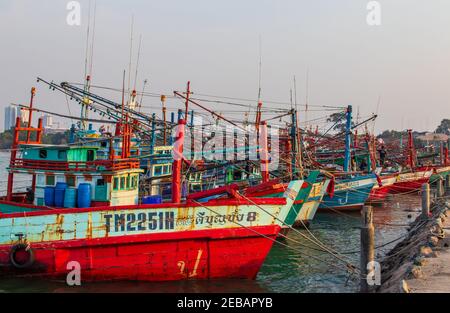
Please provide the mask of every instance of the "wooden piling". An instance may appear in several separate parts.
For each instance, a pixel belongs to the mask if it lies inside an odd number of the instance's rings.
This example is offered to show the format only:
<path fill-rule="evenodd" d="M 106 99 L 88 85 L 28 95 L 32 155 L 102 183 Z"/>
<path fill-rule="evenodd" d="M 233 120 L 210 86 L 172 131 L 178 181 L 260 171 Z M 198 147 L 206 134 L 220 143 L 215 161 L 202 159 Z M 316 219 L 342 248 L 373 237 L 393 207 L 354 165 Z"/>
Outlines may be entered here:
<path fill-rule="evenodd" d="M 436 186 L 436 201 L 444 196 L 444 192 L 443 179 L 444 178 L 440 177 L 437 179 Z"/>
<path fill-rule="evenodd" d="M 450 196 L 450 175 L 448 175 L 446 176 L 445 185 L 445 195 Z"/>
<path fill-rule="evenodd" d="M 361 244 L 360 267 L 361 271 L 360 288 L 360 292 L 364 293 L 371 292 L 371 286 L 369 286 L 366 278 L 369 272 L 374 270 L 373 268 L 368 270 L 369 261 L 370 262 L 374 261 L 374 246 L 375 230 L 373 224 L 373 211 L 372 206 L 364 206 L 362 212 L 362 222 L 360 238 L 361 240 Z"/>
<path fill-rule="evenodd" d="M 427 218 L 429 217 L 430 209 L 430 185 L 427 183 L 426 183 L 422 185 L 422 216 L 423 218 Z"/>

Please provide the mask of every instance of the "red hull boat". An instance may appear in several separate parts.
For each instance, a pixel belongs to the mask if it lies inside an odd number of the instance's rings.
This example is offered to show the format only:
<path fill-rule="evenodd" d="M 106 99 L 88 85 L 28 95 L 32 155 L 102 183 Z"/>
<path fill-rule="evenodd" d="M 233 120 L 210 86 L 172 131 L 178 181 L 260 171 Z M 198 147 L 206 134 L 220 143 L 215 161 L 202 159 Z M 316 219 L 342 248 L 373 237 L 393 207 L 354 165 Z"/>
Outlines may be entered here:
<path fill-rule="evenodd" d="M 420 190 L 422 185 L 429 182 L 430 178 L 433 173 L 433 170 L 421 170 L 411 173 L 403 173 L 399 174 L 397 180 L 390 189 L 390 193 L 394 194 L 409 193 L 416 192 Z"/>
<path fill-rule="evenodd" d="M 187 231 L 182 233 L 128 236 L 117 238 L 106 238 L 89 242 L 83 239 L 69 242 L 53 243 L 32 243 L 34 263 L 30 269 L 20 269 L 7 266 L 3 274 L 34 276 L 65 279 L 69 271 L 70 262 L 75 261 L 80 264 L 82 281 L 91 281 L 120 280 L 153 281 L 170 281 L 184 279 L 202 279 L 231 278 L 254 279 L 269 252 L 280 229 L 277 225 L 259 227 L 196 231 Z M 0 249 L 0 264 L 10 264 L 10 257 L 11 245 L 3 245 Z M 20 258 L 20 254 L 15 257 Z"/>
<path fill-rule="evenodd" d="M 387 196 L 390 192 L 397 178 L 397 175 L 386 175 L 388 176 L 383 176 L 380 178 L 381 182 L 381 185 L 375 185 L 372 190 L 367 201 L 369 203 L 375 203 L 382 202 L 387 199 L 386 198 Z"/>

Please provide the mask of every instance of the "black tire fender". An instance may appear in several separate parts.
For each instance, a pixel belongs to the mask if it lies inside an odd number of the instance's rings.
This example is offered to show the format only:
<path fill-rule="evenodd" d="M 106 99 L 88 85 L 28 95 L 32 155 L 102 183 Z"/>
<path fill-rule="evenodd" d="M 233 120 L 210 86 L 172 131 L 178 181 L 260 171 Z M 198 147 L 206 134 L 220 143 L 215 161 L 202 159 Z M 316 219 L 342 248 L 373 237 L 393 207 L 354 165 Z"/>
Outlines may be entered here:
<path fill-rule="evenodd" d="M 9 254 L 9 258 L 11 263 L 15 268 L 22 269 L 28 268 L 33 264 L 35 259 L 34 257 L 34 253 L 33 251 L 28 244 L 22 243 L 21 243 L 14 245 L 11 249 Z M 18 251 L 22 251 L 22 250 L 28 253 L 28 259 L 24 262 L 18 262 L 16 259 L 16 254 Z"/>

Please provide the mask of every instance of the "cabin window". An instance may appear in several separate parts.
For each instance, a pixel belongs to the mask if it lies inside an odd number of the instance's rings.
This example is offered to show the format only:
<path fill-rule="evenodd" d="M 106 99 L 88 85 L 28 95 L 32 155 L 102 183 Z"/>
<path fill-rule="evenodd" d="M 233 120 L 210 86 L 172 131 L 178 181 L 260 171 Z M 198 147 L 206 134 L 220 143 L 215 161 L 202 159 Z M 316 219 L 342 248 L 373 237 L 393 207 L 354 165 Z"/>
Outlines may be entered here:
<path fill-rule="evenodd" d="M 98 179 L 97 182 L 97 186 L 104 186 L 105 184 L 105 180 L 103 179 Z"/>
<path fill-rule="evenodd" d="M 163 174 L 169 174 L 170 169 L 170 165 L 165 165 L 163 168 Z"/>
<path fill-rule="evenodd" d="M 101 147 L 106 148 L 107 146 L 107 142 L 106 141 L 102 141 L 101 143 Z"/>
<path fill-rule="evenodd" d="M 131 188 L 134 189 L 137 187 L 137 176 L 135 175 L 133 175 L 131 179 Z"/>
<path fill-rule="evenodd" d="M 42 158 L 47 158 L 47 150 L 43 149 L 42 149 L 40 150 L 39 151 L 39 157 Z"/>
<path fill-rule="evenodd" d="M 124 190 L 125 188 L 125 177 L 120 177 L 120 190 Z"/>
<path fill-rule="evenodd" d="M 45 175 L 41 174 L 38 174 L 36 180 L 37 185 L 40 186 L 44 185 L 45 183 Z"/>
<path fill-rule="evenodd" d="M 162 173 L 162 166 L 155 166 L 154 171 L 154 176 L 160 176 Z"/>
<path fill-rule="evenodd" d="M 75 187 L 76 183 L 75 185 L 76 178 L 75 180 L 75 176 L 67 176 L 66 178 L 66 182 L 68 186 L 73 187 Z"/>
<path fill-rule="evenodd" d="M 58 151 L 58 159 L 62 159 L 65 160 L 67 158 L 67 154 L 65 150 L 62 150 Z"/>
<path fill-rule="evenodd" d="M 87 161 L 94 161 L 94 150 L 87 150 Z"/>
<path fill-rule="evenodd" d="M 118 190 L 119 186 L 119 179 L 118 177 L 114 177 L 113 184 L 113 190 Z"/>
<path fill-rule="evenodd" d="M 130 189 L 130 177 L 129 174 L 126 178 L 126 189 Z"/>
<path fill-rule="evenodd" d="M 49 186 L 54 186 L 55 184 L 55 176 L 53 175 L 46 175 L 46 185 Z"/>

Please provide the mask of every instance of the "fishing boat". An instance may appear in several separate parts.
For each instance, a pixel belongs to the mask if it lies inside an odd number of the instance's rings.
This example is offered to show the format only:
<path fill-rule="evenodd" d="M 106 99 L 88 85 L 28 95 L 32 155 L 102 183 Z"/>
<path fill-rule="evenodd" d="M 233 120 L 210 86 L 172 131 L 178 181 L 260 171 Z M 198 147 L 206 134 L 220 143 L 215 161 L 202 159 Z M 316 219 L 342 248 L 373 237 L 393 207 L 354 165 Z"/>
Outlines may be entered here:
<path fill-rule="evenodd" d="M 7 196 L 0 198 L 0 257 L 1 275 L 12 275 L 59 278 L 65 278 L 74 264 L 79 264 L 83 281 L 123 280 L 162 281 L 191 279 L 240 278 L 254 279 L 260 268 L 292 207 L 303 181 L 291 181 L 282 197 L 269 198 L 241 197 L 235 185 L 209 190 L 210 194 L 226 192 L 227 196 L 203 202 L 197 201 L 195 195 L 181 203 L 181 172 L 185 121 L 180 119 L 173 153 L 179 156 L 173 160 L 172 202 L 168 203 L 138 204 L 139 160 L 128 157 L 96 161 L 96 149 L 92 147 L 42 145 L 40 138 L 43 130 L 41 119 L 37 128 L 22 127 L 17 119 L 9 169 Z M 31 194 L 13 194 L 14 176 L 18 173 L 32 175 Z M 123 143 L 122 154 L 129 152 L 130 128 L 124 126 L 122 137 L 129 143 Z M 36 133 L 36 139 L 19 140 L 21 132 Z M 21 157 L 16 156 L 20 149 Z"/>
<path fill-rule="evenodd" d="M 430 183 L 434 183 L 439 180 L 441 179 L 443 180 L 447 179 L 445 178 L 450 175 L 450 166 L 443 165 L 441 166 L 434 166 L 433 169 L 433 173 L 431 177 L 430 178 Z"/>
<path fill-rule="evenodd" d="M 404 156 L 405 160 L 404 163 L 406 166 L 400 171 L 396 181 L 390 189 L 390 193 L 395 194 L 406 194 L 420 191 L 422 185 L 429 182 L 431 177 L 433 173 L 433 167 L 429 166 L 417 166 L 417 153 L 415 149 L 414 144 L 412 131 L 410 128 L 408 131 L 408 144 Z"/>
<path fill-rule="evenodd" d="M 332 210 L 360 210 L 369 197 L 373 187 L 377 182 L 377 178 L 375 174 L 370 174 L 366 175 L 359 175 L 347 178 L 339 179 L 337 180 L 333 191 L 325 194 L 322 201 L 319 206 L 319 210 L 323 211 Z"/>
<path fill-rule="evenodd" d="M 378 184 L 375 184 L 373 188 L 368 197 L 367 202 L 372 204 L 377 203 L 379 203 L 385 201 L 393 186 L 397 180 L 398 174 L 388 174 L 386 175 L 381 175 L 379 178 Z"/>
<path fill-rule="evenodd" d="M 302 183 L 302 187 L 296 198 L 292 209 L 284 221 L 283 233 L 287 233 L 291 226 L 298 225 L 302 223 L 306 223 L 313 218 L 315 214 L 314 209 L 315 205 L 318 204 L 317 198 L 320 198 L 318 187 L 321 190 L 322 183 L 316 183 L 320 171 L 316 170 L 310 172 L 308 176 L 304 181 L 300 180 Z M 285 183 L 281 183 L 277 180 L 273 180 L 253 187 L 248 187 L 245 191 L 245 196 L 258 197 L 278 197 L 282 195 L 289 186 Z"/>
<path fill-rule="evenodd" d="M 323 198 L 328 190 L 331 180 L 329 179 L 324 179 L 323 181 L 314 183 L 307 200 L 304 204 L 299 213 L 294 223 L 294 227 L 303 227 L 311 222 L 314 218 L 316 214 L 320 204 L 323 200 Z"/>
<path fill-rule="evenodd" d="M 415 172 L 401 173 L 399 174 L 394 184 L 390 187 L 389 193 L 396 194 L 401 194 L 406 193 L 416 192 L 420 190 L 422 185 L 429 182 L 430 178 L 433 173 L 433 168 L 421 168 L 414 171 Z"/>
<path fill-rule="evenodd" d="M 352 118 L 352 107 L 350 104 L 346 111 L 346 120 L 345 143 L 343 166 L 343 171 L 334 173 L 338 178 L 333 182 L 334 188 L 328 188 L 331 190 L 325 194 L 319 206 L 319 210 L 360 210 L 369 197 L 373 187 L 377 182 L 377 175 L 370 173 L 366 174 L 358 172 L 351 172 L 351 140 Z"/>

